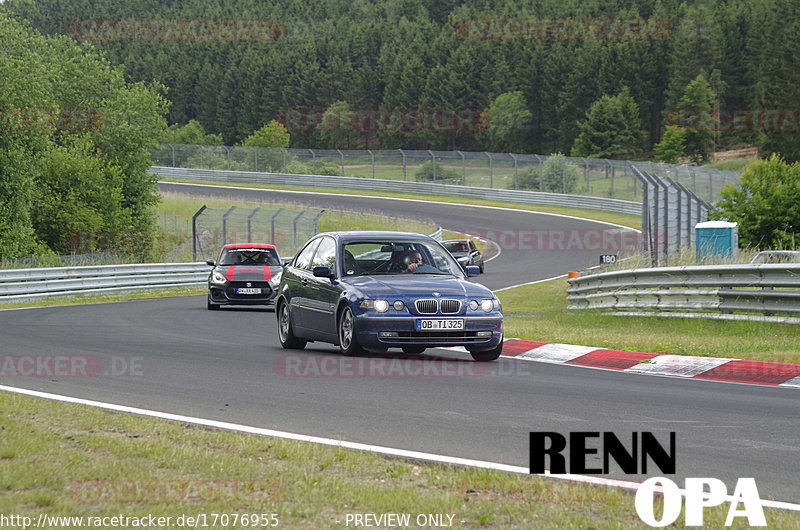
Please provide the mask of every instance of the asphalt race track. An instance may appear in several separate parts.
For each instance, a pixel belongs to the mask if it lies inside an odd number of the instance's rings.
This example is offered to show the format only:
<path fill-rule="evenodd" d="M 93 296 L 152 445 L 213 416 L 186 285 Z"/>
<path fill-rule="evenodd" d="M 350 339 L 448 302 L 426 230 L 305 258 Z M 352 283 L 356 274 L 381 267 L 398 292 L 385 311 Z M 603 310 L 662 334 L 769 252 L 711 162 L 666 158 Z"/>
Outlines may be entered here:
<path fill-rule="evenodd" d="M 669 431 L 677 432 L 677 475 L 671 478 L 682 486 L 683 477 L 716 477 L 725 481 L 731 494 L 737 477 L 755 477 L 762 498 L 797 503 L 800 499 L 799 392 L 792 389 L 649 376 L 502 358 L 494 363 L 473 363 L 468 354 L 431 349 L 423 356 L 346 358 L 337 354 L 334 346 L 311 344 L 305 351 L 284 351 L 278 344 L 274 312 L 263 308 L 227 308 L 214 312 L 206 311 L 204 296 L 64 307 L 0 311 L 3 356 L 67 356 L 87 362 L 87 376 L 59 376 L 40 373 L 32 377 L 0 376 L 0 384 L 162 411 L 324 437 L 523 466 L 527 466 L 529 431 L 612 431 L 624 441 L 634 432 L 651 431 L 666 445 Z M 305 197 L 329 208 L 374 209 L 434 219 L 444 227 L 485 233 L 488 225 L 508 230 L 585 228 L 582 221 L 532 214 L 437 206 L 336 196 L 332 198 Z M 550 277 L 596 262 L 596 253 L 519 251 L 505 251 L 489 264 L 481 282 L 494 288 Z M 610 477 L 641 481 L 643 476 L 624 476 L 613 465 Z M 587 464 L 596 466 L 599 460 L 587 458 Z M 659 474 L 657 469 L 648 469 L 648 476 Z"/>

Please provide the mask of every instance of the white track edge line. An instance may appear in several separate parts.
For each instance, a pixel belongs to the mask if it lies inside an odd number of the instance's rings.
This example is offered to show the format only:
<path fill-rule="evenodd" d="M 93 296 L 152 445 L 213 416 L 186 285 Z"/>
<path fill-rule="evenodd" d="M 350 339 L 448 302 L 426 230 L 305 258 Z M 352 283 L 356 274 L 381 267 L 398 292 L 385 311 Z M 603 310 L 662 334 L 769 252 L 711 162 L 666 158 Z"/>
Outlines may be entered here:
<path fill-rule="evenodd" d="M 406 450 L 293 433 L 206 419 L 161 412 L 44 392 L 0 385 L 0 391 L 3 391 L 75 404 L 85 405 L 103 409 L 216 428 L 231 431 L 320 444 L 426 461 L 495 470 L 518 474 L 530 475 L 528 468 L 499 463 Z M 590 476 L 551 474 L 547 472 L 536 476 L 547 477 L 574 482 L 636 490 L 640 487 L 642 483 Z M 800 512 L 800 505 L 782 501 L 760 500 L 763 507 L 774 508 Z M 733 499 L 733 495 L 727 495 L 725 500 L 730 503 Z M 681 495 L 685 496 L 685 490 L 680 489 Z"/>

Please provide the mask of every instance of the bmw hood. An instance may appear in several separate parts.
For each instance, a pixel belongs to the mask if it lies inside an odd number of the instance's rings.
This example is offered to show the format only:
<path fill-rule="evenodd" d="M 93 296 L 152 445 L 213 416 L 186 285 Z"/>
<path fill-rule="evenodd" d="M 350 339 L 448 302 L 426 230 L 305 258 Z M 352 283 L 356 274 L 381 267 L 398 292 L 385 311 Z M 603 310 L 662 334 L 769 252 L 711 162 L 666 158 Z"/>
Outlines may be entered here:
<path fill-rule="evenodd" d="M 228 281 L 268 281 L 276 274 L 282 270 L 281 267 L 274 267 L 255 265 L 233 265 L 229 266 L 223 266 L 219 268 Z"/>
<path fill-rule="evenodd" d="M 367 297 L 376 297 L 431 296 L 435 291 L 443 297 L 463 297 L 467 296 L 484 297 L 492 296 L 491 291 L 486 287 L 456 277 L 436 275 L 387 275 L 385 276 L 363 276 L 348 278 L 347 283 L 359 290 Z"/>

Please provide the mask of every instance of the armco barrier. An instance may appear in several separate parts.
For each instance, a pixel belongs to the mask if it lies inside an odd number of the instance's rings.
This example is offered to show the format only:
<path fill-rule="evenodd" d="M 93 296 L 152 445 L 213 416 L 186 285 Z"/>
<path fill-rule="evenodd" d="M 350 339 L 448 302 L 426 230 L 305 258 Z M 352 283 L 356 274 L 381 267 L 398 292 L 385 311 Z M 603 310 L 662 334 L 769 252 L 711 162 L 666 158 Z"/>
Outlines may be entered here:
<path fill-rule="evenodd" d="M 156 166 L 152 166 L 149 171 L 162 179 L 258 184 L 336 189 L 351 189 L 389 191 L 414 194 L 436 194 L 533 204 L 561 206 L 606 211 L 640 216 L 642 212 L 642 204 L 638 202 L 596 197 L 506 189 L 499 189 L 407 181 L 312 175 L 304 175 L 179 168 Z"/>
<path fill-rule="evenodd" d="M 772 264 L 753 265 L 749 264 L 735 265 L 666 267 L 605 272 L 568 279 L 569 285 L 568 310 L 589 309 L 614 310 L 616 315 L 663 316 L 770 321 L 800 323 L 800 318 L 792 318 L 800 313 L 800 265 Z"/>
<path fill-rule="evenodd" d="M 0 302 L 25 301 L 49 297 L 149 289 L 205 285 L 211 267 L 204 263 L 160 263 L 158 264 L 145 264 L 24 269 L 0 270 Z"/>

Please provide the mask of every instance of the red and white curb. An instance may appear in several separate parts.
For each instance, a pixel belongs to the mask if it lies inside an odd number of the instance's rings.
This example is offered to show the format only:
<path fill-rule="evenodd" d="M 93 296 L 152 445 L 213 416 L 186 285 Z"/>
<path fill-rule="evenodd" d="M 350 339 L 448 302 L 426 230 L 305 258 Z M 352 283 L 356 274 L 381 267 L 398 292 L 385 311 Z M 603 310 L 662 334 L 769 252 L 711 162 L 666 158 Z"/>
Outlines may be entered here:
<path fill-rule="evenodd" d="M 632 352 L 594 347 L 516 339 L 507 339 L 504 343 L 502 356 L 528 361 L 569 364 L 573 365 L 618 370 L 634 373 L 778 386 L 800 389 L 800 364 L 735 359 L 664 354 L 640 352 Z"/>

